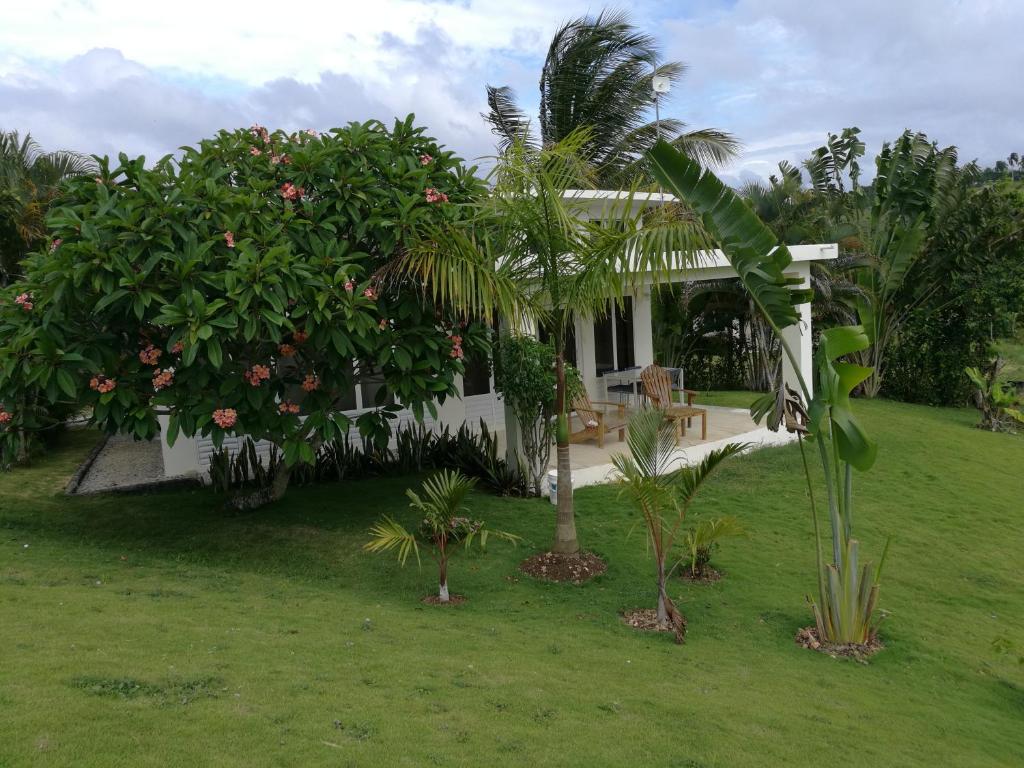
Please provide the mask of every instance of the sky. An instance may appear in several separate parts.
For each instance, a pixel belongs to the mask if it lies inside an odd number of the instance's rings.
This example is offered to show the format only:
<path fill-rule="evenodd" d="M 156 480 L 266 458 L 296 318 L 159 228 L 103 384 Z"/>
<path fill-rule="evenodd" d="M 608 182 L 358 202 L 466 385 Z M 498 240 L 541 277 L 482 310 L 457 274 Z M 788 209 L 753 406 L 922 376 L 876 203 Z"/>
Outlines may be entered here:
<path fill-rule="evenodd" d="M 480 113 L 486 110 L 484 84 L 513 86 L 530 115 L 536 113 L 538 75 L 550 37 L 564 20 L 600 11 L 603 5 L 573 0 L 296 0 L 290 3 L 216 0 L 36 0 L 4 8 L 0 30 L 0 130 L 29 131 L 47 149 L 64 148 L 114 157 L 120 152 L 154 159 L 224 129 L 261 123 L 270 127 L 324 129 L 373 118 L 387 122 L 411 112 L 442 142 L 470 161 L 494 154 L 494 141 Z M 658 39 L 666 60 L 684 61 L 689 72 L 663 103 L 663 113 L 695 127 L 727 129 L 743 142 L 743 153 L 721 172 L 731 182 L 770 174 L 780 160 L 799 161 L 831 133 L 856 124 L 872 153 L 907 128 L 924 131 L 943 145 L 958 145 L 962 157 L 990 164 L 1014 151 L 1024 155 L 1024 100 L 1019 80 L 1024 72 L 1024 0 L 660 0 L 629 3 L 632 22 Z"/>

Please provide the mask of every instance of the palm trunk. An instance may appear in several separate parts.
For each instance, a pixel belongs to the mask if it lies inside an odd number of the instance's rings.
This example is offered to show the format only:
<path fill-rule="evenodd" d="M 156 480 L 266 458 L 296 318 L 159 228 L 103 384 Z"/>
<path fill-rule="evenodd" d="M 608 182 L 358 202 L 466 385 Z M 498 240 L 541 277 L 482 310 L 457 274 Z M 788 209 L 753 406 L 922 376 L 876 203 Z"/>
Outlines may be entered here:
<path fill-rule="evenodd" d="M 438 596 L 441 603 L 449 603 L 450 597 L 447 582 L 447 558 L 443 553 L 439 561 L 439 591 Z"/>
<path fill-rule="evenodd" d="M 664 563 L 660 558 L 658 564 L 657 584 L 658 590 L 657 617 L 658 622 L 662 624 L 668 623 L 669 619 L 667 604 L 668 599 L 666 589 L 666 579 Z"/>
<path fill-rule="evenodd" d="M 558 413 L 558 427 L 556 436 L 557 506 L 557 516 L 555 540 L 552 549 L 552 553 L 574 555 L 580 552 L 575 526 L 571 479 L 568 426 L 566 402 L 566 387 L 563 352 L 560 341 L 555 340 L 558 347 L 556 354 L 556 409 Z"/>

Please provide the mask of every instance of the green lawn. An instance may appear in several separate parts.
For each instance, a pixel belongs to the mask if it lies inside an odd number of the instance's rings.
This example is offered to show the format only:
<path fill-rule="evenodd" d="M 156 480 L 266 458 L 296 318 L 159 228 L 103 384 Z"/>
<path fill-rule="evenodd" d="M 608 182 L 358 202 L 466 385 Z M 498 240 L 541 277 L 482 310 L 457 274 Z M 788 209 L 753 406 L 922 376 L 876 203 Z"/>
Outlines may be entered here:
<path fill-rule="evenodd" d="M 1003 357 L 1005 364 L 1002 375 L 1009 380 L 1024 380 L 1024 331 L 1015 338 L 1002 340 L 995 345 L 997 352 Z"/>
<path fill-rule="evenodd" d="M 675 646 L 668 635 L 639 634 L 619 622 L 618 611 L 654 602 L 653 574 L 636 521 L 611 488 L 586 488 L 577 494 L 580 538 L 609 561 L 608 574 L 583 587 L 538 584 L 516 573 L 518 560 L 546 544 L 554 523 L 549 503 L 474 496 L 475 511 L 492 525 L 519 533 L 526 541 L 516 550 L 495 542 L 487 555 L 457 556 L 450 586 L 471 599 L 459 608 L 429 608 L 418 601 L 433 586 L 434 572 L 361 552 L 368 526 L 383 511 L 406 515 L 403 492 L 413 479 L 377 480 L 296 490 L 274 508 L 246 515 L 228 515 L 206 491 L 68 500 L 59 490 L 92 441 L 88 434 L 73 435 L 48 460 L 0 479 L 0 766 L 618 766 L 936 766 L 1024 765 L 1024 668 L 991 648 L 998 637 L 1024 648 L 1024 438 L 973 430 L 974 412 L 879 403 L 858 404 L 868 427 L 882 445 L 879 464 L 857 487 L 857 529 L 866 550 L 878 554 L 888 533 L 894 537 L 882 593 L 886 649 L 867 666 L 799 649 L 791 638 L 809 620 L 804 595 L 814 582 L 810 526 L 796 447 L 773 449 L 737 460 L 725 468 L 698 503 L 701 514 L 736 513 L 753 533 L 751 539 L 728 542 L 715 561 L 727 577 L 713 586 L 672 585 L 691 627 L 686 646 Z M 724 394 L 717 402 L 742 403 L 750 397 Z"/>

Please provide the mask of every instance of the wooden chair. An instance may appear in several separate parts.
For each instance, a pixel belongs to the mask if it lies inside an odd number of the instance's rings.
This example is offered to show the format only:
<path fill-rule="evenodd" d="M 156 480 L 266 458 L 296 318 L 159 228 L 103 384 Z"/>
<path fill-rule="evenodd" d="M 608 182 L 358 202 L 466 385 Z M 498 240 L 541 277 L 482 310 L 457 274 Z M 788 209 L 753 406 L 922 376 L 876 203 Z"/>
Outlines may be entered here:
<path fill-rule="evenodd" d="M 572 397 L 570 405 L 581 425 L 577 431 L 572 431 L 572 422 L 570 418 L 570 443 L 578 443 L 596 439 L 598 447 L 604 448 L 605 433 L 617 430 L 619 441 L 624 441 L 627 422 L 625 404 L 602 401 L 591 401 L 587 393 L 583 391 Z M 611 413 L 604 409 L 595 408 L 595 406 L 612 406 L 616 410 Z"/>
<path fill-rule="evenodd" d="M 692 390 L 673 388 L 671 378 L 667 370 L 656 364 L 652 364 L 643 370 L 640 377 L 644 387 L 644 392 L 654 406 L 664 411 L 666 418 L 672 420 L 675 426 L 677 445 L 694 417 L 700 417 L 702 424 L 702 440 L 707 440 L 707 410 L 693 407 L 693 399 L 698 393 Z M 673 392 L 681 392 L 686 400 L 686 405 L 676 405 Z"/>

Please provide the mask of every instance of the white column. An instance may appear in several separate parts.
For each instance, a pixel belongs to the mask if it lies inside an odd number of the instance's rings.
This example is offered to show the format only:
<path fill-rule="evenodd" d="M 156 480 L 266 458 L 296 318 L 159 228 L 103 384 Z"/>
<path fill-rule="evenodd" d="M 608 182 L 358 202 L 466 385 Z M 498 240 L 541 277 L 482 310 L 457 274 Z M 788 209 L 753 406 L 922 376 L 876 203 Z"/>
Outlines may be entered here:
<path fill-rule="evenodd" d="M 577 313 L 574 317 L 575 332 L 577 347 L 577 366 L 584 386 L 590 394 L 592 399 L 601 398 L 604 394 L 599 388 L 599 382 L 596 372 L 596 362 L 593 317 L 583 316 Z"/>
<path fill-rule="evenodd" d="M 161 432 L 160 437 L 164 476 L 168 478 L 176 477 L 195 476 L 199 473 L 197 442 L 195 438 L 191 438 L 179 433 L 173 447 L 168 445 L 166 437 L 169 421 L 169 416 L 158 416 Z"/>
<path fill-rule="evenodd" d="M 633 324 L 635 365 L 644 368 L 654 363 L 655 359 L 654 355 L 651 290 L 649 286 L 640 286 L 633 297 Z"/>
<path fill-rule="evenodd" d="M 795 355 L 799 367 L 795 370 L 787 355 L 783 354 L 782 365 L 783 380 L 792 390 L 800 392 L 799 378 L 801 375 L 812 397 L 814 392 L 813 347 L 811 304 L 807 303 L 797 306 L 801 319 L 798 323 L 782 329 L 783 338 Z M 810 279 L 810 262 L 799 262 L 792 265 L 788 276 L 799 277 L 803 280 L 802 287 L 808 287 Z"/>

